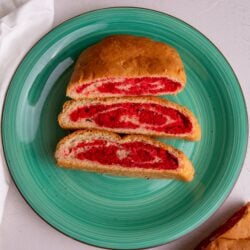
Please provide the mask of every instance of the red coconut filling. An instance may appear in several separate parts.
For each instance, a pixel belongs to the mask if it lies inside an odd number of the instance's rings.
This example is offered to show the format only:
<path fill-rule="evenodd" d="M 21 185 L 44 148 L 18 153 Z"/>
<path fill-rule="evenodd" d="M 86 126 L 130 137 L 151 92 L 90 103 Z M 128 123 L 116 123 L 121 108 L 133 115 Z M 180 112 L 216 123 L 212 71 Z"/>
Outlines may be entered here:
<path fill-rule="evenodd" d="M 117 78 L 104 79 L 97 81 L 84 84 L 76 88 L 76 93 L 83 94 L 87 96 L 91 94 L 100 93 L 106 94 L 121 95 L 128 95 L 132 96 L 137 95 L 156 95 L 168 93 L 173 93 L 181 89 L 182 85 L 177 82 L 164 77 L 143 77 L 141 78 L 135 78 L 115 79 Z"/>
<path fill-rule="evenodd" d="M 99 163 L 103 165 L 119 165 L 123 167 L 130 168 L 137 168 L 152 169 L 165 170 L 163 169 L 173 170 L 178 168 L 178 160 L 175 156 L 161 148 L 144 142 L 130 142 L 122 143 L 112 142 L 100 139 L 89 142 L 81 142 L 71 149 L 69 153 L 73 153 L 74 157 L 80 160 L 86 160 L 95 162 Z"/>
<path fill-rule="evenodd" d="M 122 103 L 118 104 L 114 104 L 104 105 L 102 104 L 88 105 L 78 108 L 70 113 L 69 117 L 72 122 L 76 122 L 84 118 L 86 121 L 93 122 L 100 127 L 104 128 L 123 129 L 145 129 L 153 131 L 162 132 L 170 134 L 182 134 L 191 132 L 192 128 L 192 124 L 190 120 L 180 112 L 172 108 L 165 107 L 158 104 L 150 103 Z"/>
<path fill-rule="evenodd" d="M 247 206 L 244 206 L 239 210 L 225 223 L 213 232 L 198 245 L 195 249 L 196 250 L 201 250 L 206 248 L 211 242 L 212 241 L 216 239 L 223 234 L 232 228 L 243 216 L 244 215 L 247 208 Z"/>

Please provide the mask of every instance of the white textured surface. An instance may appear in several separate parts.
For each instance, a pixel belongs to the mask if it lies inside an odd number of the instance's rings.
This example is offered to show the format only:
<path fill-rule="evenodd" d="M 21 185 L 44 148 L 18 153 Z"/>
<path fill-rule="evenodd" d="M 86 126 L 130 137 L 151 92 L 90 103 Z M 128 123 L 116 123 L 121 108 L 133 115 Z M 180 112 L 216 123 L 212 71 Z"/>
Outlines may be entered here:
<path fill-rule="evenodd" d="M 228 60 L 237 75 L 244 93 L 248 108 L 250 111 L 250 76 L 249 72 L 250 66 L 250 4 L 249 0 L 242 0 L 238 1 L 232 0 L 202 0 L 178 0 L 174 1 L 150 0 L 124 0 L 116 1 L 107 0 L 103 1 L 93 0 L 55 0 L 55 25 L 56 25 L 69 18 L 87 11 L 99 8 L 114 6 L 135 6 L 155 9 L 175 16 L 187 22 L 199 30 L 209 38 L 222 52 Z M 71 249 L 69 250 L 97 249 L 73 240 L 65 236 L 49 226 L 32 211 L 19 194 L 14 185 L 10 185 L 10 188 L 7 199 L 3 221 L 0 230 L 0 249 L 13 250 L 41 250 L 45 249 L 62 250 Z M 232 211 L 242 205 L 245 201 L 250 200 L 250 188 L 249 184 L 250 176 L 250 150 L 248 152 L 243 169 L 237 183 L 229 197 L 219 210 L 204 224 L 194 231 L 172 243 L 156 248 L 161 250 L 165 249 L 172 250 L 187 250 L 191 249 L 196 245 L 200 238 L 207 234 L 228 217 Z"/>

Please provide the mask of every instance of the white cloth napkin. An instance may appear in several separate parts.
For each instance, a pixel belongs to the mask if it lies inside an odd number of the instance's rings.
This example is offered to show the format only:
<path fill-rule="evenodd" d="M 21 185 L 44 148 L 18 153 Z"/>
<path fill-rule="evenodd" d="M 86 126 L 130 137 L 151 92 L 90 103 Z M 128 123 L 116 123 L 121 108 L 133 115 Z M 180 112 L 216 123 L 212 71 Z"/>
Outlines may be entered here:
<path fill-rule="evenodd" d="M 44 34 L 50 30 L 53 24 L 54 14 L 54 0 L 0 0 L 0 114 L 1 116 L 5 94 L 13 73 L 24 56 L 28 51 Z M 5 200 L 7 193 L 10 179 L 4 158 L 2 145 L 0 142 L 0 224 L 1 224 Z M 1 130 L 0 135 L 1 137 Z"/>

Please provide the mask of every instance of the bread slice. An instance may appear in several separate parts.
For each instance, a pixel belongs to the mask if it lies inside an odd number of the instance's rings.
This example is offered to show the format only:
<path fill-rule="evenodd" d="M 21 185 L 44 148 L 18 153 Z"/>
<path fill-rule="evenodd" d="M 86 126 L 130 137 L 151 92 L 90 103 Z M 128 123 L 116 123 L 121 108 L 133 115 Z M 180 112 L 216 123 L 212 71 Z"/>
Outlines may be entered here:
<path fill-rule="evenodd" d="M 234 249 L 241 250 L 246 249 L 244 250 L 250 249 L 250 201 L 248 203 L 235 213 L 234 213 L 232 217 L 228 220 L 221 226 L 213 232 L 206 238 L 202 241 L 200 243 L 195 249 L 198 250 L 224 250 Z"/>
<path fill-rule="evenodd" d="M 122 98 L 90 99 L 86 99 L 74 101 L 67 101 L 64 105 L 63 110 L 59 115 L 58 120 L 61 127 L 65 129 L 82 129 L 86 128 L 106 130 L 108 131 L 127 134 L 142 134 L 154 136 L 181 138 L 194 141 L 200 139 L 201 135 L 200 127 L 196 118 L 187 108 L 167 100 L 155 97 L 124 97 Z"/>
<path fill-rule="evenodd" d="M 204 249 L 209 250 L 249 250 L 250 248 L 250 239 L 246 239 L 234 240 L 221 238 L 211 242 L 207 248 Z"/>
<path fill-rule="evenodd" d="M 94 172 L 104 173 L 114 175 L 150 178 L 173 178 L 185 181 L 192 181 L 194 174 L 194 170 L 192 164 L 186 156 L 181 151 L 145 136 L 133 135 L 122 137 L 114 133 L 105 131 L 89 130 L 78 130 L 67 136 L 58 143 L 55 154 L 57 165 L 61 167 L 79 169 Z"/>
<path fill-rule="evenodd" d="M 69 84 L 67 88 L 67 96 L 76 99 L 88 98 L 107 97 L 150 95 L 177 94 L 185 87 L 186 77 L 182 61 L 178 53 L 173 47 L 161 42 L 154 41 L 148 38 L 122 34 L 124 35 L 115 35 L 107 37 L 96 44 L 83 51 L 77 61 Z"/>

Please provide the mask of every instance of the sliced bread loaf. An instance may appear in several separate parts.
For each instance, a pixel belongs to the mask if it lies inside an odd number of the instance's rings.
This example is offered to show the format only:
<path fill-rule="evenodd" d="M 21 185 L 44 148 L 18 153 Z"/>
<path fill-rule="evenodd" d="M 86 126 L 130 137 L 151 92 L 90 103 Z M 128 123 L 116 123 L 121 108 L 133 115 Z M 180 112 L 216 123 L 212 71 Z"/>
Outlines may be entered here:
<path fill-rule="evenodd" d="M 185 181 L 192 181 L 194 174 L 194 170 L 192 164 L 186 156 L 180 151 L 170 146 L 145 136 L 137 135 L 130 135 L 122 137 L 112 132 L 92 130 L 78 130 L 67 136 L 58 143 L 55 154 L 57 165 L 68 168 L 74 168 L 94 172 L 105 173 L 115 175 L 150 178 L 173 178 Z"/>
<path fill-rule="evenodd" d="M 69 84 L 67 88 L 67 96 L 76 99 L 88 98 L 107 97 L 132 96 L 141 96 L 171 94 L 176 94 L 184 88 L 186 81 L 186 77 L 182 61 L 176 49 L 164 43 L 152 40 L 148 38 L 129 35 L 113 35 L 104 39 L 83 51 L 77 61 Z"/>
<path fill-rule="evenodd" d="M 90 99 L 86 99 L 74 101 L 69 101 L 65 103 L 63 109 L 58 118 L 60 126 L 66 129 L 83 129 L 85 128 L 106 130 L 113 132 L 129 134 L 142 134 L 155 136 L 179 138 L 196 141 L 200 139 L 201 135 L 200 127 L 197 120 L 190 110 L 184 107 L 175 103 L 156 97 L 124 97 L 122 98 Z"/>

